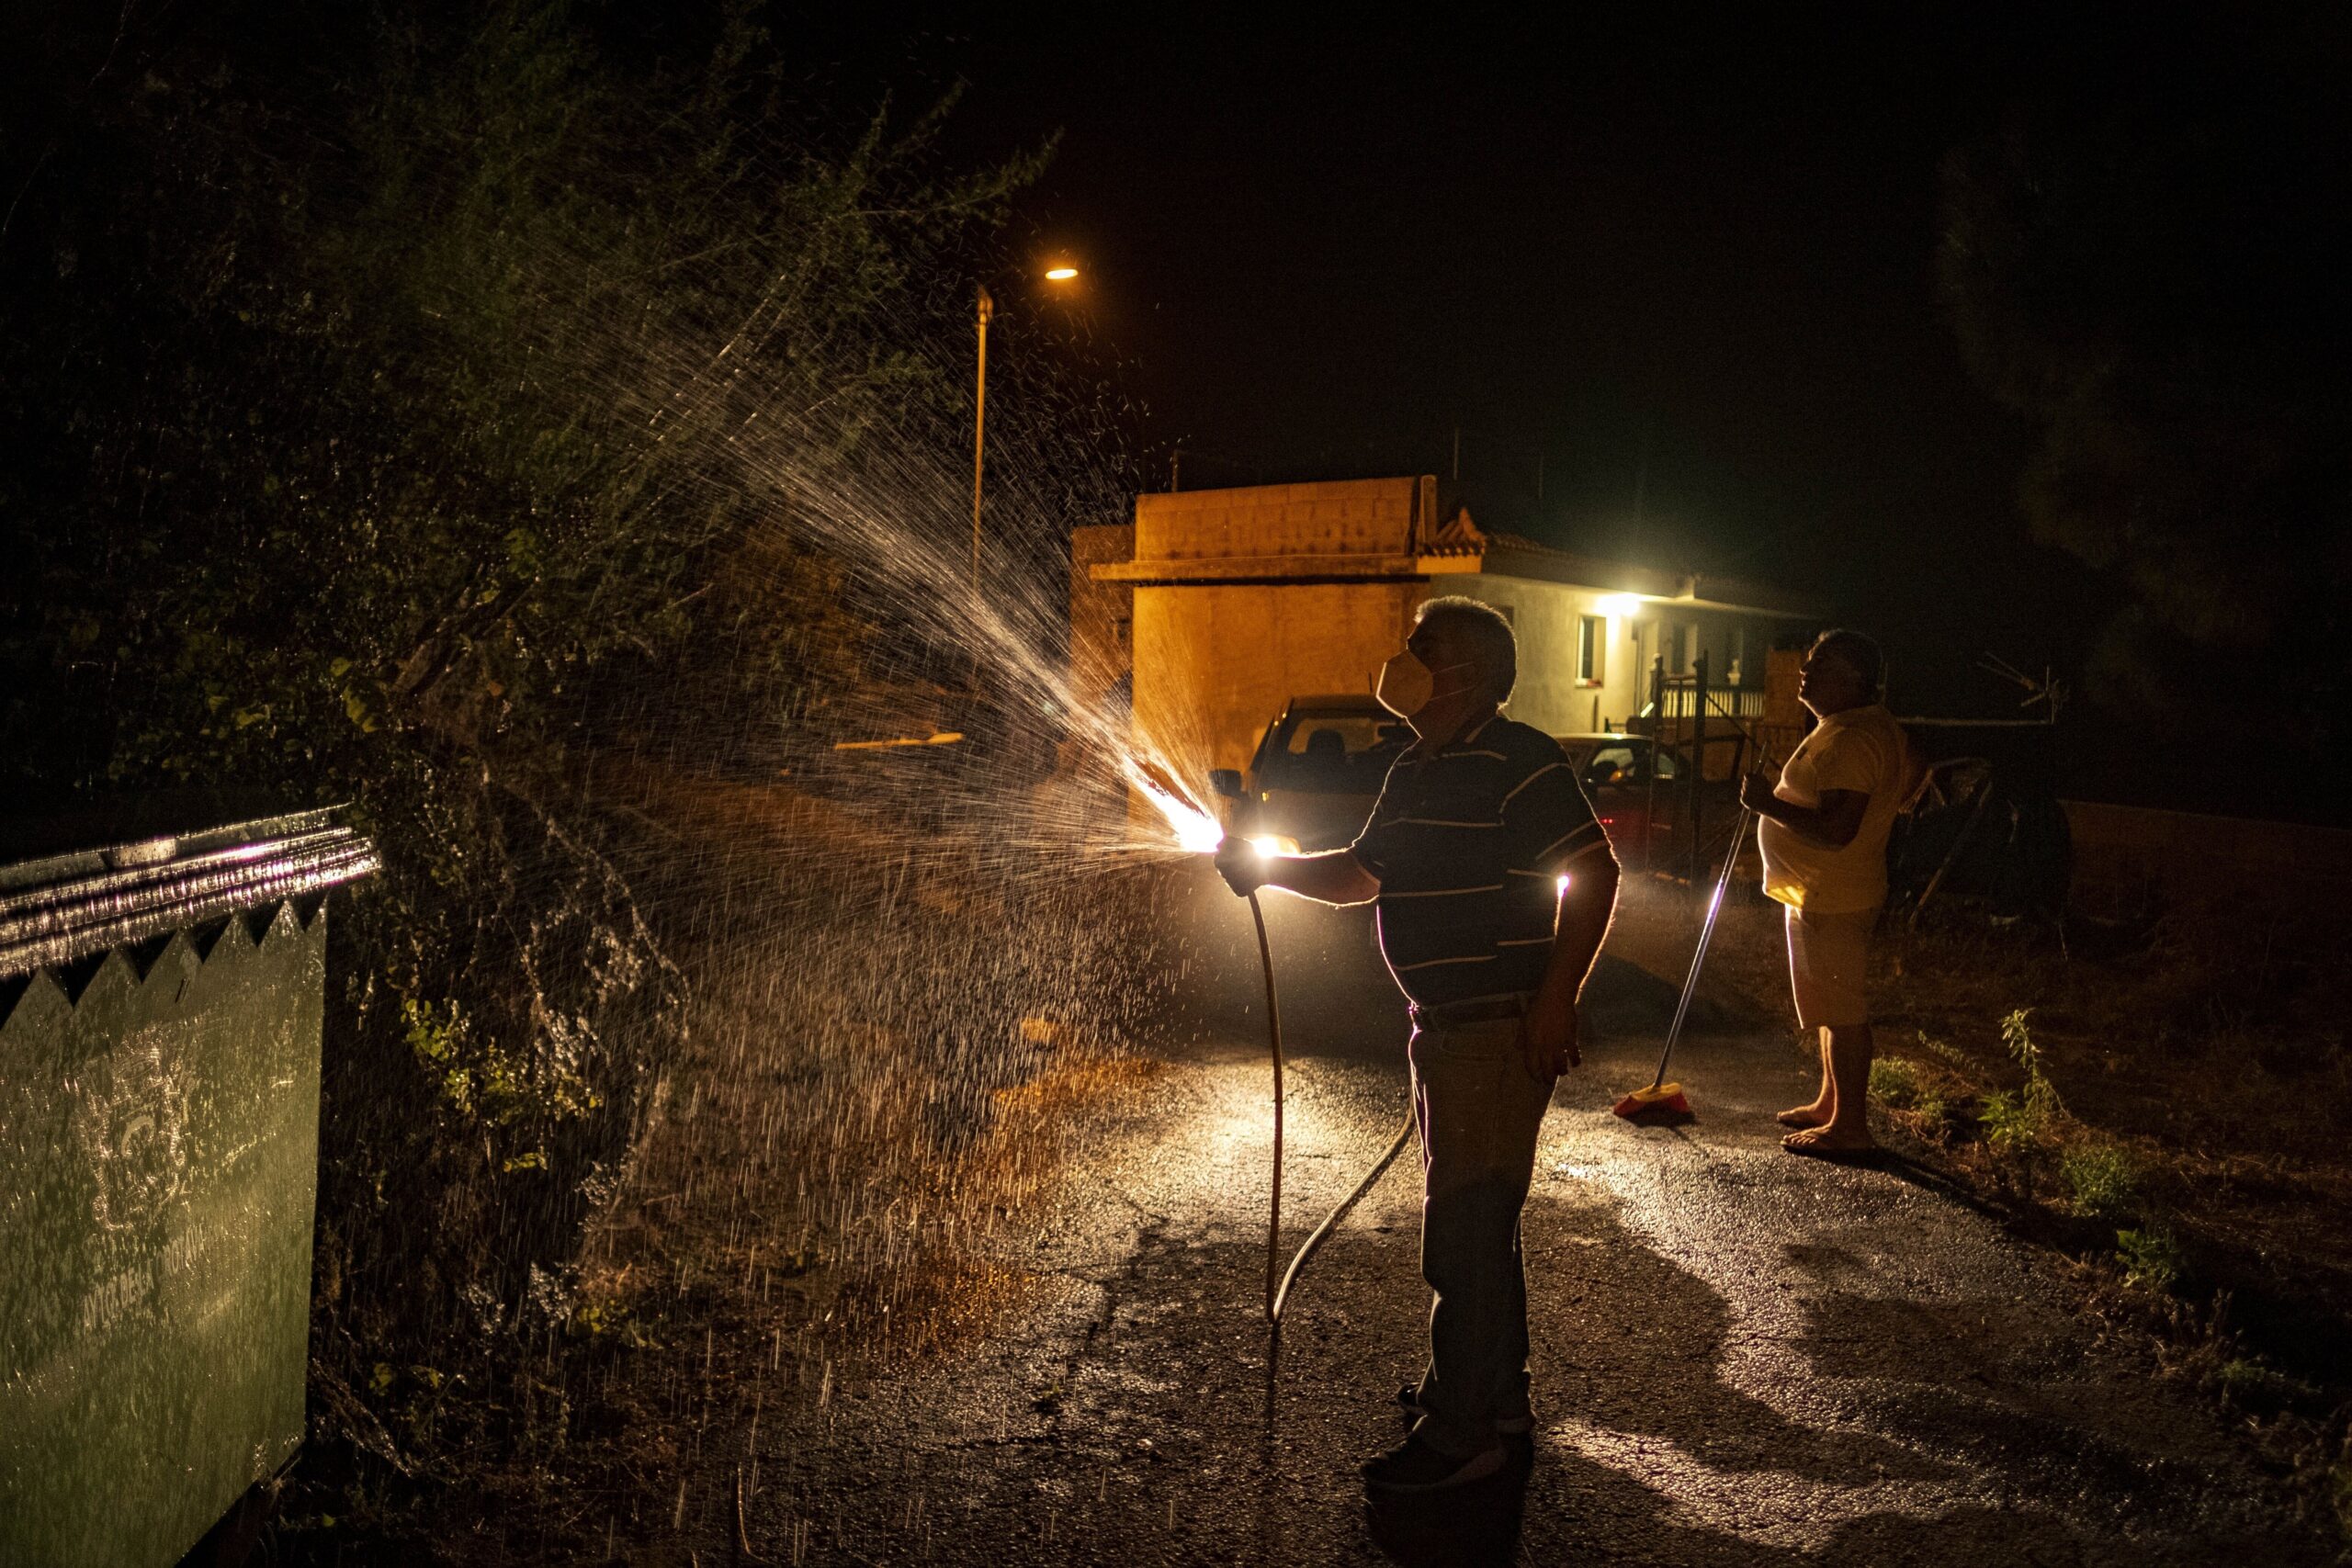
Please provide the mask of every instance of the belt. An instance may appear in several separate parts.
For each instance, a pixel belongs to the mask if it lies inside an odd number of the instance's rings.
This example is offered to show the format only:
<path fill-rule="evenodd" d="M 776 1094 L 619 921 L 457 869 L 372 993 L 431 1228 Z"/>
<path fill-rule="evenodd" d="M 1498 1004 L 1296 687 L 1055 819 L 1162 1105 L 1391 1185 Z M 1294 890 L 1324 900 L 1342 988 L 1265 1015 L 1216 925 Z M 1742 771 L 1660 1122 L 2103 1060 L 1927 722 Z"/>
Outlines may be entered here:
<path fill-rule="evenodd" d="M 1532 998 L 1524 993 L 1426 1006 L 1415 1004 L 1408 1008 L 1411 1021 L 1417 1029 L 1519 1018 L 1524 1016 Z"/>

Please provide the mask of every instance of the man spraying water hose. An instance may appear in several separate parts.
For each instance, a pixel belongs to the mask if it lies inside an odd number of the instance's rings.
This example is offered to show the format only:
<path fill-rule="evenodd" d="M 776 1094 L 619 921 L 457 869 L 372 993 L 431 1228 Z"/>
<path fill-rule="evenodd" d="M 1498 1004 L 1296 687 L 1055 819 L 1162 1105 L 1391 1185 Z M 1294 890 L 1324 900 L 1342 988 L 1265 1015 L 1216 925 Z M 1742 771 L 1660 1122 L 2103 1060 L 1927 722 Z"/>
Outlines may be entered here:
<path fill-rule="evenodd" d="M 1785 762 L 1777 784 L 1758 773 L 1742 781 L 1741 803 L 1757 812 L 1766 894 L 1783 905 L 1792 992 L 1800 1026 L 1817 1034 L 1823 1072 L 1814 1101 L 1779 1113 L 1779 1121 L 1793 1129 L 1782 1144 L 1794 1154 L 1851 1156 L 1874 1147 L 1864 1113 L 1873 1046 L 1866 987 L 1871 933 L 1887 893 L 1886 848 L 1893 822 L 1911 783 L 1912 765 L 1905 734 L 1882 703 L 1884 661 L 1876 642 L 1858 632 L 1834 629 L 1816 639 L 1803 666 L 1799 698 L 1819 720 Z"/>
<path fill-rule="evenodd" d="M 1423 604 L 1405 649 L 1379 672 L 1377 696 L 1412 726 L 1418 739 L 1394 764 L 1364 829 L 1349 849 L 1303 857 L 1268 856 L 1230 839 L 1218 850 L 1217 867 L 1238 895 L 1272 885 L 1334 906 L 1377 902 L 1382 953 L 1411 1007 L 1413 1103 L 1424 1156 L 1423 1274 L 1434 1292 L 1426 1371 L 1399 1399 L 1417 1422 L 1405 1443 L 1365 1464 L 1366 1480 L 1387 1490 L 1429 1491 L 1477 1480 L 1503 1467 L 1503 1437 L 1530 1431 L 1525 1292 L 1518 1222 L 1532 1179 L 1538 1132 L 1557 1075 L 1578 1063 L 1577 999 L 1609 927 L 1619 871 L 1573 767 L 1548 736 L 1499 716 L 1516 678 L 1516 644 L 1509 623 L 1490 607 L 1464 598 L 1439 598 Z"/>

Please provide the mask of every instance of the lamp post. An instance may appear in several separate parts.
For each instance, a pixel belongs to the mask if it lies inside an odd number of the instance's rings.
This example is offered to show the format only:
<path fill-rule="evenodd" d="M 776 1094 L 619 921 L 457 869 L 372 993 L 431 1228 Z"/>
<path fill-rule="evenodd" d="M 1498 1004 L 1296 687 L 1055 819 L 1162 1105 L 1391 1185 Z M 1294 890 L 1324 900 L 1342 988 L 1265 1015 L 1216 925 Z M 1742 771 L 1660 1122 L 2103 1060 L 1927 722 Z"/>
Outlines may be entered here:
<path fill-rule="evenodd" d="M 994 310 L 993 299 L 984 285 L 978 292 L 977 327 L 978 342 L 975 422 L 975 448 L 972 501 L 971 585 L 976 600 L 980 592 L 982 482 L 984 454 L 985 399 L 988 330 Z"/>
<path fill-rule="evenodd" d="M 976 598 L 980 592 L 982 500 L 985 441 L 985 402 L 988 333 L 995 310 L 995 301 L 984 285 L 978 289 L 976 322 L 977 337 L 974 462 L 972 502 L 971 586 Z M 1043 278 L 1055 285 L 1067 285 L 1080 276 L 1075 265 L 1058 262 L 1044 270 Z"/>

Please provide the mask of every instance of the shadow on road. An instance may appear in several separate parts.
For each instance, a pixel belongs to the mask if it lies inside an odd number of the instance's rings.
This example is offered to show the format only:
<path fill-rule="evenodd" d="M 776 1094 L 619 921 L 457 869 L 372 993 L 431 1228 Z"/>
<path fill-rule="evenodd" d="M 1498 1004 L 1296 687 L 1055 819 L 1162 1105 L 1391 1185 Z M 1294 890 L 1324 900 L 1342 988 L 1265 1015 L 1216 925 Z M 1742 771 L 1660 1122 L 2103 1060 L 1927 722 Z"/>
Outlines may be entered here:
<path fill-rule="evenodd" d="M 1366 1529 L 1375 1548 L 1401 1568 L 1486 1568 L 1516 1561 L 1523 1525 L 1528 1484 L 1533 1470 L 1533 1446 L 1524 1441 L 1513 1441 L 1506 1469 L 1485 1481 L 1440 1494 L 1397 1495 L 1367 1490 L 1364 1509 Z"/>

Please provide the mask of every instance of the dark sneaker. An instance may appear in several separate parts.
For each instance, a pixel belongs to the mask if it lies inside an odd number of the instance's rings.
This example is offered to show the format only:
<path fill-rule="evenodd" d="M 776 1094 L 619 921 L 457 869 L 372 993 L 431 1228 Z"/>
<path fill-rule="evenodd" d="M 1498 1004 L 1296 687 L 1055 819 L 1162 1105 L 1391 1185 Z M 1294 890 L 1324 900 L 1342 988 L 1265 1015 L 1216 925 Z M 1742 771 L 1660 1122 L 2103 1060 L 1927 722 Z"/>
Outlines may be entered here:
<path fill-rule="evenodd" d="M 1520 1437 L 1531 1434 L 1534 1422 L 1531 1413 L 1522 1412 L 1518 1414 L 1498 1417 L 1494 1427 L 1498 1435 L 1508 1437 Z M 1399 1388 L 1396 1396 L 1396 1403 L 1401 1411 L 1408 1419 L 1417 1420 L 1426 1417 L 1429 1413 L 1419 1400 L 1417 1386 L 1408 1384 Z"/>
<path fill-rule="evenodd" d="M 1416 1435 L 1363 1465 L 1362 1472 L 1366 1483 L 1385 1490 L 1405 1493 L 1430 1492 L 1470 1483 L 1496 1474 L 1503 1469 L 1507 1455 L 1499 1442 L 1482 1452 L 1464 1459 L 1446 1455 Z"/>

